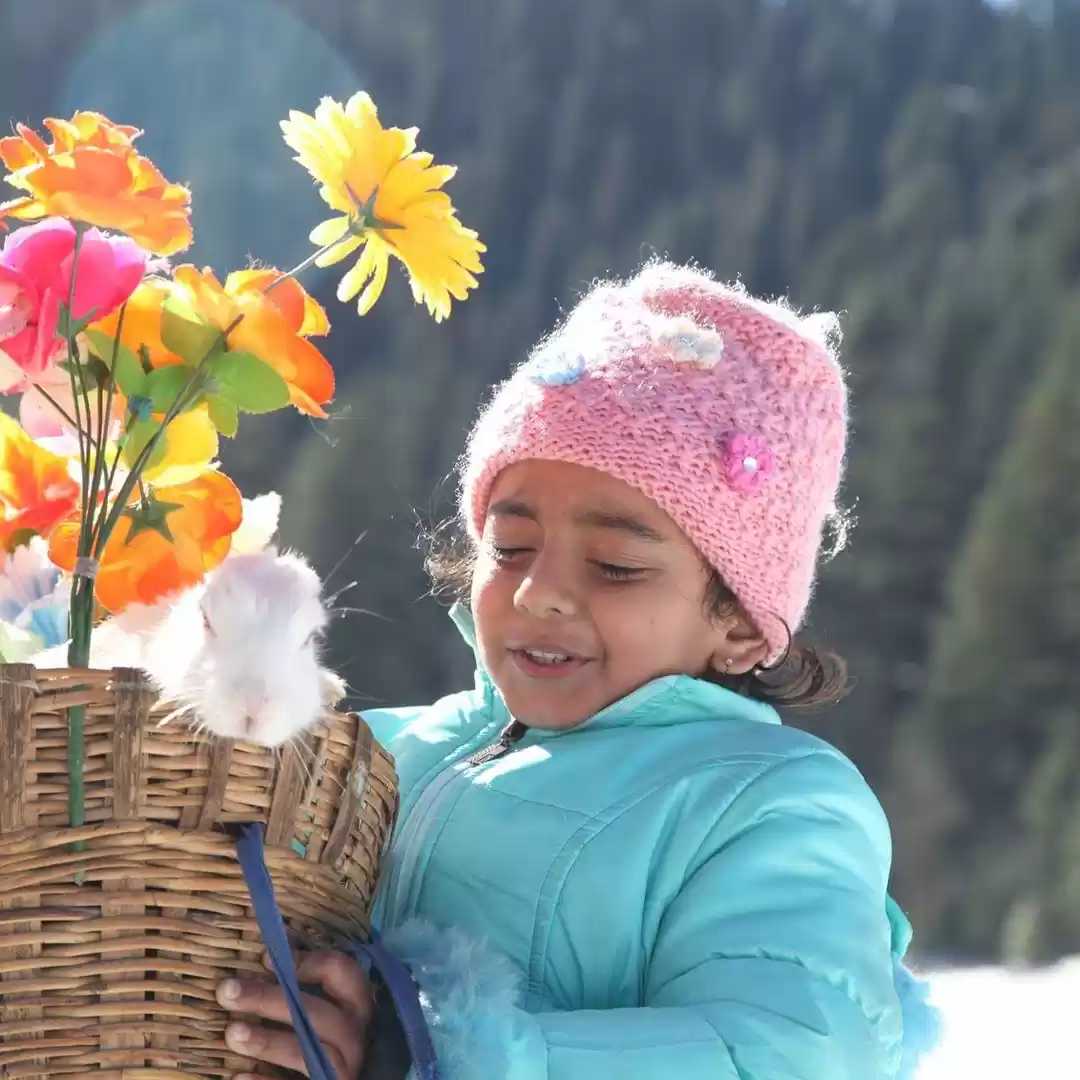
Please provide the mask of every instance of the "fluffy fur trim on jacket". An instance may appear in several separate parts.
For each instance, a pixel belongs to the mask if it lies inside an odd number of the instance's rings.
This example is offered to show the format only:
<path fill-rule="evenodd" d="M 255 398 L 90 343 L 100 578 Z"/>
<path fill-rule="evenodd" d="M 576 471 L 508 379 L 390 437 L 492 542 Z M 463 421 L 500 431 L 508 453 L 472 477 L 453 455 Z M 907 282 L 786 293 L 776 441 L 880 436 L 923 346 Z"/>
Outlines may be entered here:
<path fill-rule="evenodd" d="M 383 944 L 409 967 L 420 990 L 420 999 L 444 1080 L 506 1080 L 515 1030 L 515 1011 L 521 997 L 521 977 L 511 963 L 481 942 L 453 929 L 440 929 L 425 922 L 411 921 L 384 935 Z"/>

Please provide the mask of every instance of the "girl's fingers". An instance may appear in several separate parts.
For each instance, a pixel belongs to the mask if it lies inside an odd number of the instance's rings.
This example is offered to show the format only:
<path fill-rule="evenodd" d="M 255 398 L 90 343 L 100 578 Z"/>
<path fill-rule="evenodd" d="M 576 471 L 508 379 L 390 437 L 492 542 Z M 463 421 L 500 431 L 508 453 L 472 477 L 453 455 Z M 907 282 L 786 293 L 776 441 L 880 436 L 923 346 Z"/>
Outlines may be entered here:
<path fill-rule="evenodd" d="M 298 979 L 308 985 L 316 984 L 346 1013 L 365 1028 L 370 1020 L 373 1010 L 373 1003 L 369 985 L 363 970 L 357 962 L 340 952 L 303 953 L 297 966 Z"/>
<path fill-rule="evenodd" d="M 313 1026 L 341 1078 L 351 1078 L 359 1072 L 367 1022 L 361 1023 L 354 1012 L 347 1012 L 333 1003 L 313 995 L 302 994 L 303 1003 Z M 220 985 L 217 994 L 219 1003 L 231 1011 L 242 1012 L 291 1026 L 291 1017 L 284 993 L 277 984 L 229 979 Z M 230 1025 L 225 1039 L 236 1052 L 290 1068 L 302 1069 L 302 1057 L 297 1040 L 292 1032 L 274 1032 L 242 1023 Z M 288 1062 L 281 1060 L 282 1055 L 290 1056 Z M 235 1041 L 245 1037 L 245 1042 Z"/>
<path fill-rule="evenodd" d="M 225 1035 L 227 1045 L 237 1054 L 308 1075 L 298 1040 L 292 1031 L 279 1031 L 256 1027 L 243 1023 L 234 1023 L 227 1027 Z M 333 1044 L 324 1043 L 327 1056 L 340 1080 L 351 1080 L 359 1074 L 360 1058 L 350 1063 Z"/>
<path fill-rule="evenodd" d="M 369 983 L 360 965 L 345 954 L 338 952 L 309 952 L 299 951 L 292 954 L 299 982 L 309 985 L 317 985 L 346 1012 L 365 1025 L 370 1020 L 374 1007 Z M 263 953 L 262 962 L 269 972 L 274 972 L 269 953 Z"/>

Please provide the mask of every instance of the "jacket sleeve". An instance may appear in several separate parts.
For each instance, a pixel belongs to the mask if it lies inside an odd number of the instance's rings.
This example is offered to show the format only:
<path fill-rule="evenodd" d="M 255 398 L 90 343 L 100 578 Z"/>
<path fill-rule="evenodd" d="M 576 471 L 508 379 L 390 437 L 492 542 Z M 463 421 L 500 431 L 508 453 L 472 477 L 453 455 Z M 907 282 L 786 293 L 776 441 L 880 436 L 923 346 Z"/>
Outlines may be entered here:
<path fill-rule="evenodd" d="M 698 1080 L 884 1080 L 900 1075 L 903 1030 L 886 896 L 891 849 L 883 812 L 855 768 L 834 753 L 817 751 L 766 769 L 720 813 L 661 921 L 646 980 L 643 1008 L 527 1013 L 505 991 L 499 999 L 473 996 L 467 1010 L 469 1022 L 458 1019 L 461 982 L 430 980 L 422 962 L 416 968 L 417 981 L 425 992 L 445 1080 Z M 482 967 L 472 945 L 469 979 Z"/>

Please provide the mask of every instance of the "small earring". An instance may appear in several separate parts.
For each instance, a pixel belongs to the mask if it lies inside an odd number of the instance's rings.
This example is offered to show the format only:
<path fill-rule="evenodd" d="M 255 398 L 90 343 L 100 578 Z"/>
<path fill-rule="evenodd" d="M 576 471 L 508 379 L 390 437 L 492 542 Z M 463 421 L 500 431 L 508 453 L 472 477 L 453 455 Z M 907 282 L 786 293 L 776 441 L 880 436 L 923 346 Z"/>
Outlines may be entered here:
<path fill-rule="evenodd" d="M 729 657 L 725 661 L 725 668 L 730 669 L 733 663 L 733 659 Z"/>

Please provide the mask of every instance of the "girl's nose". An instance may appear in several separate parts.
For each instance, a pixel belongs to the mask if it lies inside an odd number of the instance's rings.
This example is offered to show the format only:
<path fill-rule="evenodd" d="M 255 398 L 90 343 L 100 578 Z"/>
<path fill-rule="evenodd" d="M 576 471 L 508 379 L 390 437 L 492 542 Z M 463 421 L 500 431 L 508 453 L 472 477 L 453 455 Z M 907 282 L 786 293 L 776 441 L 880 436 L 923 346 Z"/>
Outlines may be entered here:
<path fill-rule="evenodd" d="M 576 614 L 580 608 L 578 589 L 571 568 L 562 565 L 563 561 L 540 554 L 533 561 L 518 587 L 515 596 L 515 605 L 518 609 L 536 617 L 569 616 Z"/>

